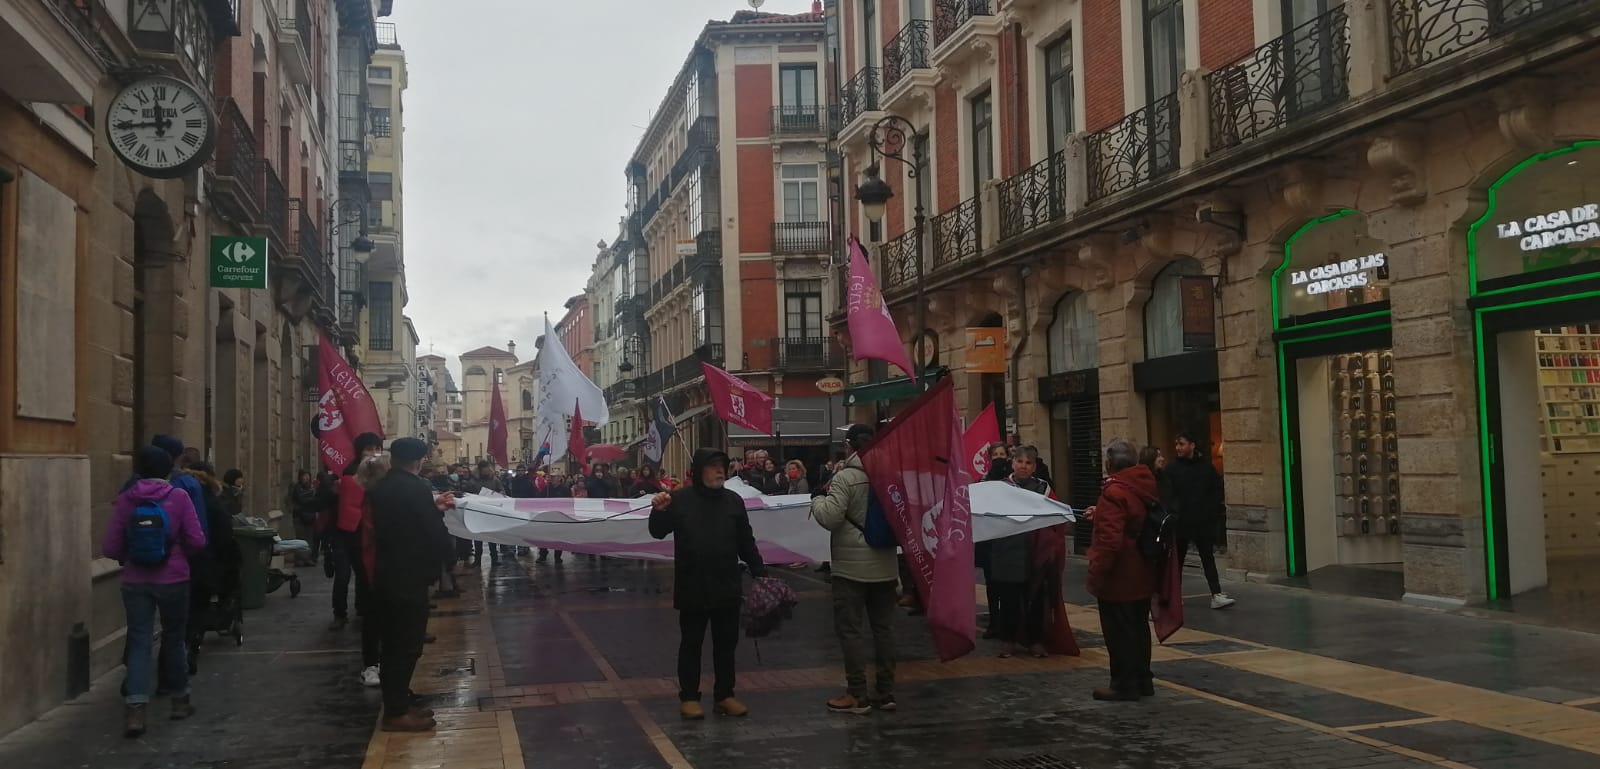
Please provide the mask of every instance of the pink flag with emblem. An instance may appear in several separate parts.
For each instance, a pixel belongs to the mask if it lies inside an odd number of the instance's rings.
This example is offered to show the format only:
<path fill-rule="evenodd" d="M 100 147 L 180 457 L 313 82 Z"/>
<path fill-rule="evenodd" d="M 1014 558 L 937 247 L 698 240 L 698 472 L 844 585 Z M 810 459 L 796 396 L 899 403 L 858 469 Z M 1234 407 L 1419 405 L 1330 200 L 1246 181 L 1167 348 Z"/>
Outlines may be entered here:
<path fill-rule="evenodd" d="M 973 586 L 974 561 L 972 515 L 968 487 L 972 480 L 951 380 L 943 379 L 896 417 L 861 455 L 874 493 L 880 500 L 925 603 L 928 624 L 939 659 L 949 662 L 975 649 L 976 633 Z"/>
<path fill-rule="evenodd" d="M 319 400 L 313 427 L 317 436 L 319 453 L 323 465 L 333 473 L 343 473 L 353 459 L 355 437 L 368 432 L 384 437 L 383 429 L 375 405 L 362 381 L 325 334 L 319 334 L 318 369 Z"/>
<path fill-rule="evenodd" d="M 914 380 L 917 376 L 875 279 L 863 248 L 858 239 L 852 237 L 849 244 L 851 254 L 848 286 L 847 323 L 853 358 L 857 360 L 878 359 L 892 364 L 904 371 Z"/>
<path fill-rule="evenodd" d="M 711 400 L 719 417 L 728 422 L 769 435 L 773 434 L 773 400 L 770 396 L 724 370 L 703 362 L 702 367 Z"/>

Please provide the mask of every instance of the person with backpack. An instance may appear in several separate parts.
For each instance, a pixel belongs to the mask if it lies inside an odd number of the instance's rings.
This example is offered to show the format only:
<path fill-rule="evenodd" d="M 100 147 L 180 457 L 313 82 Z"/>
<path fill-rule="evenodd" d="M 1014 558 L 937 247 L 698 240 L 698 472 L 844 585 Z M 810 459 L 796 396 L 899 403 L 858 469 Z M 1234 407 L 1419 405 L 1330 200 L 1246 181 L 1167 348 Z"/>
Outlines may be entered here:
<path fill-rule="evenodd" d="M 1163 497 L 1167 509 L 1176 516 L 1177 548 L 1177 564 L 1181 567 L 1192 544 L 1198 550 L 1204 574 L 1212 595 L 1210 608 L 1217 610 L 1228 608 L 1237 602 L 1222 590 L 1214 552 L 1216 534 L 1225 515 L 1223 479 L 1214 466 L 1202 453 L 1191 432 L 1180 432 L 1175 439 L 1176 459 L 1165 464 L 1163 473 L 1167 492 Z"/>
<path fill-rule="evenodd" d="M 648 529 L 655 540 L 674 536 L 674 608 L 678 610 L 681 635 L 678 656 L 680 715 L 684 720 L 699 720 L 705 717 L 700 690 L 702 652 L 707 628 L 711 629 L 714 678 L 713 701 L 718 715 L 740 717 L 748 715 L 748 708 L 735 698 L 735 652 L 739 637 L 742 590 L 741 560 L 754 578 L 765 577 L 767 569 L 756 544 L 743 498 L 725 487 L 729 457 L 724 451 L 704 447 L 694 453 L 691 466 L 693 485 L 672 493 L 661 492 L 652 497 Z"/>
<path fill-rule="evenodd" d="M 846 430 L 845 440 L 852 452 L 832 479 L 825 494 L 812 498 L 811 512 L 818 524 L 831 532 L 830 544 L 831 584 L 836 631 L 844 656 L 847 692 L 825 703 L 831 712 L 861 715 L 876 710 L 893 710 L 897 707 L 894 695 L 896 658 L 893 625 L 896 603 L 895 588 L 900 576 L 895 543 L 882 510 L 876 502 L 859 453 L 875 435 L 872 427 L 859 423 Z M 876 673 L 874 696 L 868 697 L 864 625 L 871 627 Z"/>
<path fill-rule="evenodd" d="M 1149 622 L 1152 596 L 1156 593 L 1160 561 L 1149 553 L 1160 543 L 1152 535 L 1167 516 L 1160 504 L 1156 479 L 1148 467 L 1139 463 L 1139 451 L 1132 443 L 1119 438 L 1110 442 L 1105 452 L 1107 476 L 1098 503 L 1087 511 L 1092 515 L 1093 531 L 1088 556 L 1087 591 L 1096 598 L 1105 643 L 1110 659 L 1111 685 L 1092 691 L 1095 700 L 1132 701 L 1154 694 L 1151 666 L 1151 632 Z"/>
<path fill-rule="evenodd" d="M 173 475 L 174 456 L 163 448 L 153 445 L 141 448 L 133 459 L 138 479 L 117 497 L 101 549 L 104 556 L 122 563 L 122 595 L 126 616 L 124 703 L 124 735 L 132 739 L 143 735 L 147 727 L 147 710 L 152 688 L 152 658 L 156 616 L 160 615 L 162 638 L 158 667 L 161 689 L 171 694 L 171 720 L 182 720 L 194 715 L 188 680 L 187 622 L 190 614 L 190 558 L 202 555 L 207 542 L 189 495 L 168 480 Z"/>

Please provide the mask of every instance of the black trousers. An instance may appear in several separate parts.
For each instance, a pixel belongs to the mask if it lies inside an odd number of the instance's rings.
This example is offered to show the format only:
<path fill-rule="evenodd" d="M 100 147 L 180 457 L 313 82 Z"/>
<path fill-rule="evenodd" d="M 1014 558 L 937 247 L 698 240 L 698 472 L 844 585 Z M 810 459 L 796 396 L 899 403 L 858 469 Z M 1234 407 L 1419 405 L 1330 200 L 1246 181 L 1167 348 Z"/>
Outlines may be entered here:
<path fill-rule="evenodd" d="M 735 608 L 704 611 L 680 610 L 680 628 L 681 636 L 678 661 L 681 701 L 698 701 L 701 697 L 700 684 L 703 649 L 707 626 L 711 631 L 714 680 L 713 695 L 715 703 L 733 697 L 735 686 L 735 653 L 739 635 L 740 610 Z"/>
<path fill-rule="evenodd" d="M 366 577 L 366 570 L 358 564 L 354 567 L 355 581 L 355 609 L 362 618 L 362 668 L 369 668 L 385 661 L 382 657 L 382 636 L 384 636 L 384 606 L 373 594 L 373 587 Z"/>
<path fill-rule="evenodd" d="M 426 586 L 402 591 L 386 590 L 373 596 L 381 609 L 377 612 L 382 628 L 380 644 L 382 664 L 381 684 L 385 716 L 392 717 L 403 715 L 410 709 L 412 698 L 410 684 L 423 649 L 429 610 L 429 600 Z"/>
<path fill-rule="evenodd" d="M 992 601 L 990 612 L 990 628 L 998 640 L 1024 645 L 1038 641 L 1043 628 L 1030 626 L 1026 603 L 1027 583 L 996 582 L 986 585 Z"/>
<path fill-rule="evenodd" d="M 1148 621 L 1151 603 L 1150 598 L 1138 601 L 1120 602 L 1099 601 L 1098 607 L 1103 636 L 1110 659 L 1111 688 L 1123 694 L 1135 694 L 1149 690 L 1153 685 L 1151 666 L 1152 647 L 1150 626 Z"/>
<path fill-rule="evenodd" d="M 356 580 L 355 597 L 356 614 L 365 616 L 367 593 L 361 567 L 360 539 L 358 533 L 334 529 L 327 534 L 332 540 L 330 555 L 334 560 L 334 581 L 332 597 L 332 607 L 335 618 L 347 618 L 350 587 L 353 576 Z"/>
<path fill-rule="evenodd" d="M 1220 580 L 1215 558 L 1213 541 L 1209 538 L 1199 538 L 1192 540 L 1179 538 L 1178 547 L 1178 563 L 1180 568 L 1185 560 L 1191 544 L 1197 548 L 1200 557 L 1204 574 L 1210 590 L 1213 595 L 1221 593 Z"/>

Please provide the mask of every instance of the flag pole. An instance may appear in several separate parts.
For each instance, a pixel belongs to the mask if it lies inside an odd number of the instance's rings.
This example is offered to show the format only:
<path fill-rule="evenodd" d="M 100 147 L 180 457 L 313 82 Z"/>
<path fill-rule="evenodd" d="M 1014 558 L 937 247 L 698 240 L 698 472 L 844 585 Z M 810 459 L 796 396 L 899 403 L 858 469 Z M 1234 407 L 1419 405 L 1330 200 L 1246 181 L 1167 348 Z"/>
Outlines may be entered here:
<path fill-rule="evenodd" d="M 675 417 L 663 397 L 658 396 L 658 404 L 662 412 L 666 415 L 668 423 L 672 425 L 674 429 L 674 433 L 673 437 L 677 439 L 687 458 L 691 457 L 692 453 L 683 437 L 683 431 L 678 428 Z M 662 459 L 665 460 L 664 446 Z"/>

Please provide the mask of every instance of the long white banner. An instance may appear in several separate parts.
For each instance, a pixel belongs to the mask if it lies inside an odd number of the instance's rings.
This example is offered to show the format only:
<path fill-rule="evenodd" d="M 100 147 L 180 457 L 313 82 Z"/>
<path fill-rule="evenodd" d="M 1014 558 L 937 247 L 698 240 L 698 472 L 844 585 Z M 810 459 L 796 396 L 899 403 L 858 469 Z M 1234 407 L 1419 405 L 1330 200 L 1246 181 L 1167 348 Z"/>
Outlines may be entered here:
<path fill-rule="evenodd" d="M 656 540 L 648 534 L 649 498 L 631 499 L 543 498 L 515 499 L 494 495 L 468 495 L 446 514 L 446 525 L 454 536 L 506 545 L 539 547 L 579 553 L 652 560 L 672 560 L 674 548 L 670 540 Z M 764 559 L 772 563 L 829 560 L 829 533 L 810 517 L 810 498 L 806 495 L 766 496 L 735 479 L 727 485 L 745 498 L 755 536 Z M 982 482 L 970 485 L 974 541 L 987 541 L 1078 520 L 1073 509 L 1064 504 L 1002 482 Z"/>

